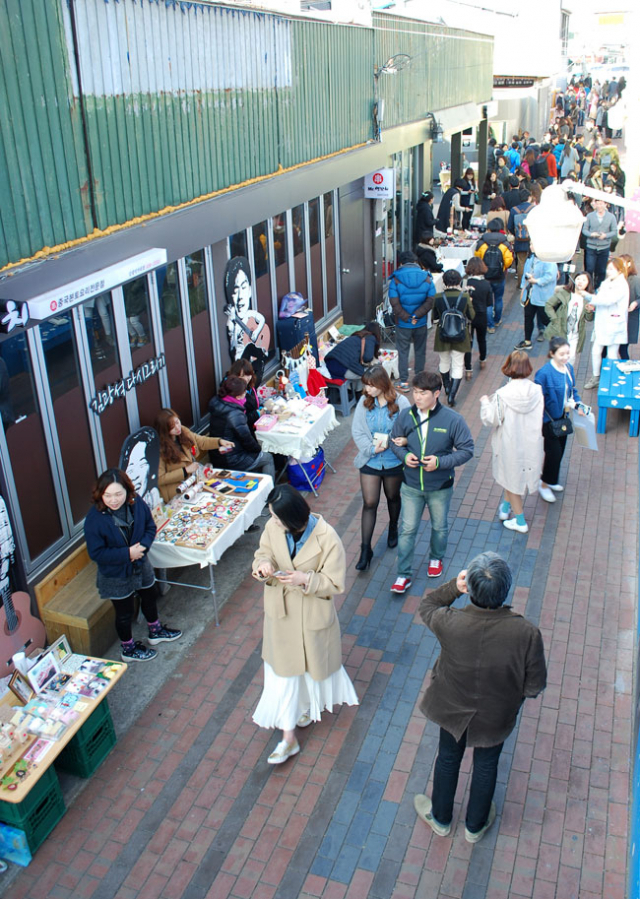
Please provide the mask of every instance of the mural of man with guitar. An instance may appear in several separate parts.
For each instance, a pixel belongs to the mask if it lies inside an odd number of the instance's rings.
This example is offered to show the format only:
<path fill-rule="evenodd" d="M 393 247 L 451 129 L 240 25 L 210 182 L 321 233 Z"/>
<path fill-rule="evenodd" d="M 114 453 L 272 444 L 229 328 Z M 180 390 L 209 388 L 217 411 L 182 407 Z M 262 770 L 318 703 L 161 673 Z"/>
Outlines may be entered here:
<path fill-rule="evenodd" d="M 245 257 L 237 256 L 229 260 L 226 266 L 224 280 L 226 303 L 224 310 L 227 320 L 227 331 L 232 361 L 244 358 L 250 361 L 256 373 L 257 384 L 260 383 L 271 340 L 270 330 L 263 315 L 252 307 L 252 295 L 251 274 L 249 262 Z"/>

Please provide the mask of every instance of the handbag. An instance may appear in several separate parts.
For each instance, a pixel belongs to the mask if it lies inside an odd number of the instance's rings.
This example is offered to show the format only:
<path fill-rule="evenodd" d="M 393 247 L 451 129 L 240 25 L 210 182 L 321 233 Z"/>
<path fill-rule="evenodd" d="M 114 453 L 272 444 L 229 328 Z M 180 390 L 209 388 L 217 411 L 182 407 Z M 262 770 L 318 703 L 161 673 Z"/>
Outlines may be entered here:
<path fill-rule="evenodd" d="M 564 416 L 560 419 L 556 420 L 551 420 L 549 423 L 549 428 L 553 436 L 558 438 L 561 437 L 566 437 L 573 433 L 573 425 L 570 418 L 568 416 Z"/>

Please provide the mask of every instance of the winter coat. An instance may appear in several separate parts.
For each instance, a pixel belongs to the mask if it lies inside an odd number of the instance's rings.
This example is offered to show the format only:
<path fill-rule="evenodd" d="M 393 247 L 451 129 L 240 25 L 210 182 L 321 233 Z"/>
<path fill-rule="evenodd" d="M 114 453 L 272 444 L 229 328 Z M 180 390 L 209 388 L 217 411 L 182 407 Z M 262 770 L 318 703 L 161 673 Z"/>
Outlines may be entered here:
<path fill-rule="evenodd" d="M 503 259 L 503 269 L 502 278 L 492 280 L 504 280 L 506 270 L 512 265 L 514 257 L 508 242 L 504 234 L 497 232 L 487 231 L 477 243 L 474 255 L 483 259 L 489 245 L 495 245 L 500 248 Z M 485 274 L 486 280 L 491 281 L 492 279 L 487 278 Z"/>
<path fill-rule="evenodd" d="M 178 447 L 180 454 L 179 460 L 174 462 L 167 462 L 161 454 L 158 472 L 158 487 L 164 501 L 169 502 L 176 494 L 178 485 L 190 475 L 185 470 L 195 459 L 190 447 L 195 445 L 198 455 L 201 451 L 219 449 L 219 437 L 209 437 L 198 435 L 183 427 L 182 432 L 189 439 L 190 448 L 179 443 Z"/>
<path fill-rule="evenodd" d="M 486 324 L 487 318 L 487 308 L 493 305 L 493 292 L 490 283 L 485 280 L 483 276 L 476 276 L 467 280 L 467 290 L 469 290 L 475 315 L 473 321 L 474 326 L 481 326 Z"/>
<path fill-rule="evenodd" d="M 560 175 L 562 179 L 569 177 L 569 174 L 576 171 L 576 166 L 579 160 L 577 151 L 572 147 L 568 155 L 563 152 L 560 158 Z"/>
<path fill-rule="evenodd" d="M 395 271 L 389 280 L 388 296 L 396 319 L 397 326 L 404 329 L 413 329 L 426 326 L 428 312 L 432 309 L 433 302 L 432 298 L 435 294 L 435 287 L 431 275 L 414 262 L 401 266 Z M 416 324 L 411 323 L 414 317 L 418 320 Z"/>
<path fill-rule="evenodd" d="M 529 297 L 530 303 L 535 306 L 544 306 L 553 293 L 557 283 L 558 269 L 556 263 L 543 262 L 534 255 L 530 255 L 527 259 L 523 270 L 523 274 L 520 287 L 523 289 L 528 286 L 527 275 L 531 274 L 536 279 L 536 283 L 532 285 Z"/>
<path fill-rule="evenodd" d="M 333 378 L 344 378 L 344 374 L 348 370 L 361 377 L 365 370 L 365 364 L 374 361 L 376 341 L 374 335 L 369 335 L 364 338 L 364 347 L 362 337 L 355 335 L 350 335 L 335 345 L 325 357 L 325 363 Z"/>
<path fill-rule="evenodd" d="M 444 293 L 436 296 L 432 315 L 432 322 L 435 328 L 434 351 L 438 353 L 447 352 L 453 350 L 464 353 L 471 351 L 471 329 L 467 325 L 466 334 L 464 340 L 453 343 L 443 340 L 438 325 L 440 320 L 447 308 L 447 300 L 449 308 L 453 309 L 457 299 L 462 293 L 462 298 L 458 306 L 459 310 L 466 316 L 468 324 L 475 318 L 475 312 L 469 292 L 461 288 L 452 288 L 444 290 Z"/>
<path fill-rule="evenodd" d="M 629 300 L 629 285 L 624 275 L 620 274 L 613 279 L 606 278 L 595 295 L 587 297 L 587 301 L 596 307 L 594 329 L 596 342 L 604 346 L 627 343 L 627 324 Z"/>
<path fill-rule="evenodd" d="M 442 650 L 432 669 L 430 683 L 420 704 L 421 711 L 427 718 L 446 730 L 458 740 L 467 732 L 467 747 L 489 747 L 501 744 L 515 727 L 518 712 L 525 699 L 537 696 L 546 687 L 546 667 L 542 637 L 538 628 L 507 606 L 491 609 L 480 608 L 470 603 L 460 610 L 450 607 L 460 595 L 454 579 L 434 590 L 426 593 L 419 607 L 419 615 L 439 641 Z"/>
<path fill-rule="evenodd" d="M 506 207 L 507 213 L 515 206 L 520 204 L 522 202 L 522 198 L 519 186 L 505 191 L 503 195 L 503 199 Z"/>
<path fill-rule="evenodd" d="M 352 425 L 352 438 L 359 452 L 354 460 L 354 466 L 359 469 L 367 465 L 375 455 L 375 446 L 372 432 L 368 421 L 367 410 L 364 405 L 364 396 L 359 400 L 354 413 Z M 398 410 L 393 416 L 389 416 L 388 411 L 385 406 L 385 432 L 390 434 L 397 417 L 402 410 L 410 408 L 409 400 L 401 394 L 396 394 L 396 402 Z M 393 467 L 393 464 L 398 465 L 398 461 L 393 453 L 388 467 Z M 392 453 L 390 447 L 382 455 L 386 457 Z"/>
<path fill-rule="evenodd" d="M 267 522 L 254 557 L 253 572 L 263 560 L 271 562 L 275 570 L 294 570 L 312 573 L 308 590 L 283 584 L 277 578 L 271 577 L 264 582 L 264 613 L 262 657 L 280 677 L 293 677 L 308 674 L 318 683 L 341 669 L 342 663 L 341 633 L 333 597 L 345 591 L 346 564 L 344 548 L 336 532 L 321 516 L 318 521 L 310 535 L 293 560 L 290 555 L 285 533 L 272 519 Z"/>
<path fill-rule="evenodd" d="M 420 240 L 423 232 L 428 231 L 433 232 L 436 222 L 435 216 L 433 210 L 432 202 L 427 201 L 424 197 L 418 201 L 416 208 L 416 217 L 415 234 L 416 240 Z"/>
<path fill-rule="evenodd" d="M 505 209 L 503 210 L 489 210 L 486 217 L 486 223 L 487 227 L 492 220 L 497 219 L 501 222 L 502 226 L 502 230 L 506 231 L 509 218 L 509 211 Z"/>
<path fill-rule="evenodd" d="M 420 263 L 424 269 L 432 273 L 441 273 L 444 269 L 443 265 L 438 262 L 436 251 L 433 247 L 426 245 L 418 244 L 415 251 Z"/>
<path fill-rule="evenodd" d="M 567 338 L 567 323 L 568 307 L 572 297 L 571 293 L 563 287 L 558 287 L 551 298 L 545 303 L 545 313 L 550 321 L 545 329 L 544 334 L 545 339 L 550 341 L 553 336 Z M 584 309 L 589 300 L 585 299 L 581 315 L 578 324 L 578 342 L 576 350 L 579 354 L 583 349 L 586 333 L 586 322 L 593 320 L 595 314 Z"/>
<path fill-rule="evenodd" d="M 525 377 L 511 380 L 491 396 L 481 402 L 480 416 L 484 425 L 493 427 L 492 442 L 492 472 L 494 480 L 504 489 L 521 496 L 527 491 L 534 492 L 538 486 L 544 458 L 542 430 L 544 403 L 541 387 Z"/>
<path fill-rule="evenodd" d="M 446 233 L 450 225 L 451 207 L 453 203 L 454 196 L 457 195 L 460 197 L 460 191 L 454 187 L 450 187 L 444 194 L 440 202 L 436 219 L 436 226 L 439 231 Z"/>
<path fill-rule="evenodd" d="M 209 404 L 210 424 L 210 434 L 233 442 L 235 447 L 225 454 L 221 454 L 216 450 L 210 451 L 210 461 L 215 467 L 241 471 L 249 470 L 256 460 L 261 451 L 260 445 L 251 431 L 244 411 L 241 407 L 234 403 L 227 402 L 218 396 L 214 396 Z"/>
<path fill-rule="evenodd" d="M 568 362 L 565 373 L 561 372 L 550 360 L 535 374 L 535 381 L 542 389 L 544 400 L 544 410 L 543 423 L 559 420 L 564 417 L 566 410 L 566 405 L 573 406 L 582 400 L 575 386 L 576 382 L 573 366 Z"/>
<path fill-rule="evenodd" d="M 438 465 L 434 471 L 427 472 L 422 465 L 412 469 L 405 465 L 404 474 L 404 481 L 409 487 L 427 492 L 443 489 L 453 486 L 454 480 L 454 468 L 464 464 L 472 458 L 474 450 L 474 442 L 470 431 L 463 417 L 452 409 L 442 406 L 439 401 L 430 412 L 426 423 L 421 426 L 419 413 L 415 405 L 399 414 L 392 430 L 392 437 L 407 437 L 408 445 L 399 447 L 394 444 L 390 447 L 403 463 L 408 453 L 413 453 L 419 458 L 431 455 L 438 457 Z"/>
<path fill-rule="evenodd" d="M 132 505 L 133 521 L 133 529 L 128 543 L 109 511 L 101 511 L 94 505 L 90 510 L 84 522 L 84 531 L 89 557 L 98 564 L 99 574 L 107 578 L 127 580 L 134 575 L 134 566 L 139 566 L 139 562 L 133 562 L 130 557 L 129 547 L 137 543 L 142 544 L 148 550 L 154 541 L 157 529 L 148 506 L 137 494 Z"/>

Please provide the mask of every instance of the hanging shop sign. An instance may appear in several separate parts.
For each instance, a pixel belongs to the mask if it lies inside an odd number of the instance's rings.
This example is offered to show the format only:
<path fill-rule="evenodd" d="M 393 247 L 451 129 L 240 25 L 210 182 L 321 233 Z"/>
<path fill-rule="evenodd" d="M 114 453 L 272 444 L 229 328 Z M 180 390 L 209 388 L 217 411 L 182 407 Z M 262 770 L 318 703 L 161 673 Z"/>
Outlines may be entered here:
<path fill-rule="evenodd" d="M 153 248 L 80 279 L 47 292 L 28 301 L 28 316 L 31 320 L 42 321 L 54 315 L 153 270 L 167 263 L 167 251 L 161 248 Z"/>
<path fill-rule="evenodd" d="M 27 302 L 16 301 L 9 299 L 0 299 L 0 331 L 4 333 L 10 333 L 17 327 L 26 327 L 29 319 L 29 312 Z"/>
<path fill-rule="evenodd" d="M 96 415 L 101 415 L 117 398 L 124 398 L 127 392 L 133 389 L 135 385 L 142 384 L 155 375 L 167 365 L 164 353 L 159 356 L 147 361 L 114 384 L 109 385 L 103 389 L 98 391 L 90 401 L 89 406 Z"/>
<path fill-rule="evenodd" d="M 385 169 L 380 169 L 364 177 L 364 198 L 387 199 L 393 198 L 395 187 L 395 171 L 392 167 Z"/>
<path fill-rule="evenodd" d="M 493 75 L 493 88 L 529 88 L 533 86 L 535 82 L 534 77 L 518 76 L 503 76 Z"/>

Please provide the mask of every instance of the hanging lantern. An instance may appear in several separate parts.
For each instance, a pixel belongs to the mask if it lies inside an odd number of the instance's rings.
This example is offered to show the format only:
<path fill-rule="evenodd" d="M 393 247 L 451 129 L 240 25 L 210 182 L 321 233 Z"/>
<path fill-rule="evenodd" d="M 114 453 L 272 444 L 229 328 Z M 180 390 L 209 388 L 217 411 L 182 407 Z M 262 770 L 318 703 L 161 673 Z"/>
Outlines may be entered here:
<path fill-rule="evenodd" d="M 542 261 L 559 263 L 570 261 L 575 253 L 585 218 L 575 204 L 568 199 L 563 189 L 558 185 L 551 185 L 542 191 L 540 203 L 529 212 L 525 221 L 536 256 Z"/>

